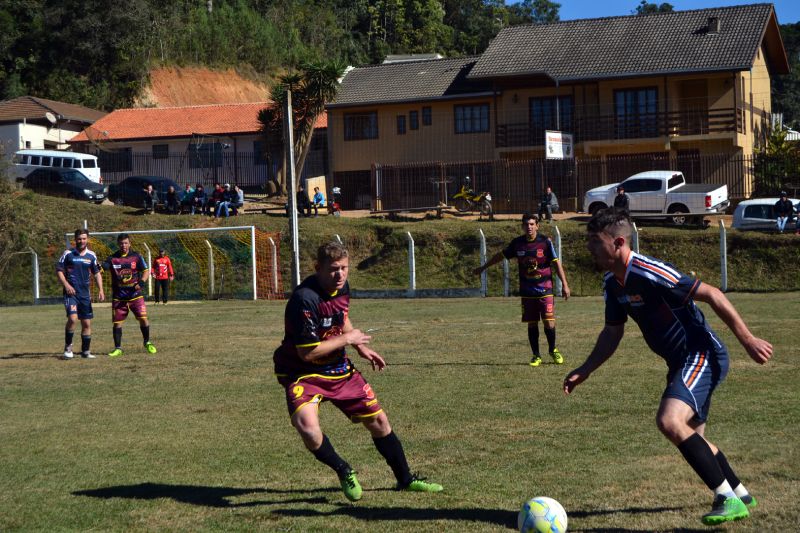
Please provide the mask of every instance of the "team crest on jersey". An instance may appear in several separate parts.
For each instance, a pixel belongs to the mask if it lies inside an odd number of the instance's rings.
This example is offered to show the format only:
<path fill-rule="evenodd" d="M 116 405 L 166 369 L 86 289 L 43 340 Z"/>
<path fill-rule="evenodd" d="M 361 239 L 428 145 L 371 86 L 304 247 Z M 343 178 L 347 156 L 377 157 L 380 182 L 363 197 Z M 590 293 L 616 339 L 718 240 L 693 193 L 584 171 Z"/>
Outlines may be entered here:
<path fill-rule="evenodd" d="M 365 384 L 362 388 L 366 396 L 366 398 L 371 399 L 375 398 L 375 395 L 370 385 L 369 384 Z"/>
<path fill-rule="evenodd" d="M 638 294 L 631 294 L 633 295 L 628 295 L 624 297 L 623 303 L 627 302 L 632 306 L 636 307 L 644 305 L 644 300 L 642 296 Z"/>
<path fill-rule="evenodd" d="M 324 317 L 322 321 L 322 327 L 327 328 L 331 327 L 332 325 L 332 317 Z"/>
<path fill-rule="evenodd" d="M 544 256 L 544 251 L 542 248 L 538 248 L 536 252 L 537 259 L 538 258 L 543 258 Z"/>

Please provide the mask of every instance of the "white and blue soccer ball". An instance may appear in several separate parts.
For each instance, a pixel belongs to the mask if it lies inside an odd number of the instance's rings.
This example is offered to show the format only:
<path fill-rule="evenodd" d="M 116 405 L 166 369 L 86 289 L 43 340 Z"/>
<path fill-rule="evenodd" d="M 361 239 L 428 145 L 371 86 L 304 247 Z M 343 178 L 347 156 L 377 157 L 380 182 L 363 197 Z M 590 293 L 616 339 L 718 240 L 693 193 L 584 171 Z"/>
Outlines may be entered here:
<path fill-rule="evenodd" d="M 545 497 L 536 497 L 525 502 L 518 516 L 518 526 L 520 533 L 565 533 L 567 530 L 567 515 L 564 509 L 559 502 L 551 498 Z"/>

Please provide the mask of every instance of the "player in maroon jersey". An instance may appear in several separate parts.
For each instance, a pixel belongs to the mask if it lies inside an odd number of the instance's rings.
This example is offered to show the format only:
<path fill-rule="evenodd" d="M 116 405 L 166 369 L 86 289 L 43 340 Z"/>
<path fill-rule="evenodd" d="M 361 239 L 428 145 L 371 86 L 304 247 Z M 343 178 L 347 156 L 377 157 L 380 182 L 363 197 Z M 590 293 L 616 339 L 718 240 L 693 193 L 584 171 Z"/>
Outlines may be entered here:
<path fill-rule="evenodd" d="M 522 301 L 522 322 L 528 323 L 528 338 L 532 353 L 530 365 L 534 367 L 541 365 L 538 323 L 541 317 L 548 344 L 549 353 L 555 364 L 563 364 L 563 356 L 556 346 L 556 337 L 552 273 L 554 269 L 562 283 L 562 294 L 565 300 L 569 298 L 570 292 L 565 273 L 552 242 L 548 237 L 538 234 L 539 224 L 536 216 L 527 213 L 522 216 L 522 226 L 524 234 L 512 240 L 505 249 L 497 253 L 484 264 L 473 271 L 477 276 L 489 267 L 506 259 L 517 259 L 519 271 L 519 290 Z"/>

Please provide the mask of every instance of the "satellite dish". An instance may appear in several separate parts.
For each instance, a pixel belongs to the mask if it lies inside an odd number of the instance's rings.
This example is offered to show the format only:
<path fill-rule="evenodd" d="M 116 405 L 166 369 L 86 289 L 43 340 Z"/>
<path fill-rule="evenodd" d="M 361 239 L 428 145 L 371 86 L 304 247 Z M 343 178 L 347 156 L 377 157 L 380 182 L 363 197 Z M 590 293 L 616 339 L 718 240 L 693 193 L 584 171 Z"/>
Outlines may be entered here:
<path fill-rule="evenodd" d="M 52 124 L 55 125 L 57 121 L 57 120 L 54 114 L 50 112 L 46 112 L 45 114 L 45 118 Z"/>

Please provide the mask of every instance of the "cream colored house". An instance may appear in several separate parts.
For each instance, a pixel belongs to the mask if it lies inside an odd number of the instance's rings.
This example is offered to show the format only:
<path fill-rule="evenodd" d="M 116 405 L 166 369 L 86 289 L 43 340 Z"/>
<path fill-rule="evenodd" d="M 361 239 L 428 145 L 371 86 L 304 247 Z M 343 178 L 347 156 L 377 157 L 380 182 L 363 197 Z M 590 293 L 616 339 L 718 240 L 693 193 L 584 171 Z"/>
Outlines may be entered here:
<path fill-rule="evenodd" d="M 564 196 L 577 197 L 588 187 L 620 178 L 634 160 L 647 159 L 666 166 L 676 160 L 693 162 L 696 180 L 731 182 L 732 195 L 747 196 L 752 192 L 751 154 L 762 139 L 771 112 L 770 78 L 788 72 L 788 63 L 773 5 L 767 3 L 723 8 L 581 20 L 511 27 L 502 30 L 479 57 L 384 65 L 353 69 L 344 79 L 337 99 L 329 107 L 329 141 L 333 181 L 351 181 L 354 186 L 370 175 L 373 196 L 377 176 L 389 166 L 424 166 L 447 165 L 449 175 L 453 164 L 494 161 L 492 170 L 484 170 L 486 184 L 495 191 L 507 189 L 506 202 L 513 202 L 515 197 L 538 194 L 543 180 L 563 180 Z M 561 167 L 529 164 L 545 160 L 544 130 L 557 130 L 573 134 L 576 160 Z M 515 181 L 536 173 L 542 182 L 517 190 Z M 422 116 L 434 117 L 426 127 Z"/>

